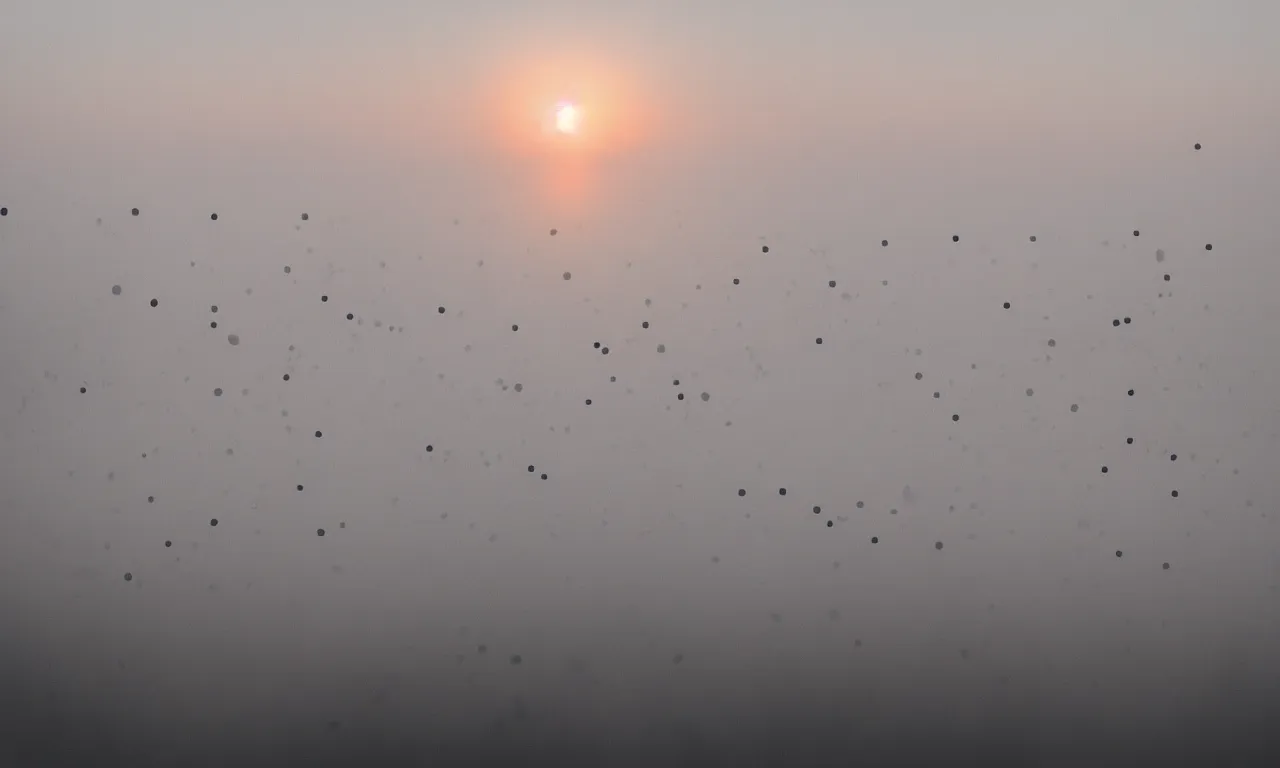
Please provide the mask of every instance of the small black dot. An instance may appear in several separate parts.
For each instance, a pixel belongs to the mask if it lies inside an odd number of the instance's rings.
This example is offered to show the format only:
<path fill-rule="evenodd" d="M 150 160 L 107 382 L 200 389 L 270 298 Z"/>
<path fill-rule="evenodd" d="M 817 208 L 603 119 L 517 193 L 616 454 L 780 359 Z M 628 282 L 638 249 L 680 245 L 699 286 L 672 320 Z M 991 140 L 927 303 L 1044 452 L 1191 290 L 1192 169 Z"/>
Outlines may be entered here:
<path fill-rule="evenodd" d="M 677 396 L 677 399 L 682 401 L 684 399 L 684 395 L 683 393 L 679 393 Z"/>
<path fill-rule="evenodd" d="M 679 386 L 681 380 L 677 379 L 673 379 L 673 381 L 672 385 L 675 386 Z"/>
<path fill-rule="evenodd" d="M 320 438 L 322 437 L 322 433 L 319 429 L 314 433 L 316 438 Z"/>
<path fill-rule="evenodd" d="M 822 337 L 818 337 L 815 339 L 815 343 L 819 345 L 823 344 L 823 340 Z"/>
<path fill-rule="evenodd" d="M 520 327 L 516 324 L 512 324 L 511 329 L 513 332 L 517 332 L 519 328 Z"/>
<path fill-rule="evenodd" d="M 1178 490 L 1173 490 L 1170 495 L 1174 498 L 1178 498 L 1179 494 Z"/>
<path fill-rule="evenodd" d="M 917 381 L 922 380 L 923 376 L 922 372 L 916 372 L 915 374 L 915 378 Z"/>
<path fill-rule="evenodd" d="M 1128 396 L 1134 396 L 1135 392 L 1135 390 L 1131 389 L 1127 391 Z"/>
<path fill-rule="evenodd" d="M 1118 558 L 1122 557 L 1123 554 L 1121 550 L 1117 550 L 1115 554 L 1116 554 L 1117 559 Z"/>
<path fill-rule="evenodd" d="M 1113 327 L 1118 327 L 1121 323 L 1119 319 L 1114 319 L 1113 322 Z"/>
<path fill-rule="evenodd" d="M 0 207 L 0 216 L 7 216 L 8 214 L 8 208 L 6 207 Z"/>
<path fill-rule="evenodd" d="M 317 536 L 322 537 L 325 535 L 325 529 L 321 528 L 317 528 Z"/>
<path fill-rule="evenodd" d="M 134 207 L 131 211 L 132 216 L 139 216 L 140 212 L 138 208 Z"/>
<path fill-rule="evenodd" d="M 550 236 L 556 236 L 558 233 L 558 229 L 552 227 L 549 231 Z"/>
<path fill-rule="evenodd" d="M 813 508 L 813 513 L 816 514 L 821 514 L 821 507 L 816 505 Z"/>
<path fill-rule="evenodd" d="M 1177 459 L 1177 454 L 1171 454 L 1170 456 L 1170 460 L 1172 461 L 1176 461 Z"/>
<path fill-rule="evenodd" d="M 328 295 L 322 295 L 321 297 L 321 301 L 323 302 L 327 302 L 329 298 Z"/>
<path fill-rule="evenodd" d="M 153 298 L 150 302 L 150 306 L 153 307 L 157 307 L 158 305 L 158 300 Z"/>
<path fill-rule="evenodd" d="M 1171 281 L 1171 275 L 1166 273 L 1163 277 L 1165 282 Z"/>
<path fill-rule="evenodd" d="M 124 575 L 124 579 L 127 583 L 128 582 L 132 581 L 133 577 L 131 573 L 132 572 L 126 572 Z"/>
<path fill-rule="evenodd" d="M 864 502 L 860 501 L 859 501 L 857 502 L 856 503 L 856 508 L 861 509 L 865 507 Z"/>
<path fill-rule="evenodd" d="M 156 497 L 152 496 L 148 496 L 148 503 L 154 503 Z"/>
<path fill-rule="evenodd" d="M 528 465 L 527 470 L 529 473 L 533 473 L 535 470 L 535 466 L 533 465 Z"/>
<path fill-rule="evenodd" d="M 167 539 L 164 543 L 164 547 L 168 548 L 172 546 L 172 541 Z"/>
<path fill-rule="evenodd" d="M 762 252 L 765 253 L 769 253 L 769 246 L 765 245 L 766 246 L 762 246 Z"/>
<path fill-rule="evenodd" d="M 602 355 L 606 355 L 609 354 L 609 349 L 606 345 L 606 347 L 602 347 L 601 352 Z"/>
<path fill-rule="evenodd" d="M 282 380 L 286 382 L 290 381 L 290 374 L 287 373 L 282 376 Z"/>
<path fill-rule="evenodd" d="M 1011 303 L 1009 302 L 1004 302 L 1003 307 L 1006 310 L 1011 308 Z"/>
<path fill-rule="evenodd" d="M 211 305 L 210 311 L 213 313 L 217 313 L 219 311 L 217 305 Z"/>
<path fill-rule="evenodd" d="M 598 349 L 600 349 L 602 345 L 599 341 L 593 343 L 593 348 Z"/>
<path fill-rule="evenodd" d="M 642 324 L 642 328 L 644 329 L 648 329 L 649 327 L 649 322 L 647 321 L 643 321 Z"/>
<path fill-rule="evenodd" d="M 543 480 L 547 480 L 548 479 L 548 475 L 546 473 L 542 473 L 539 477 Z"/>
<path fill-rule="evenodd" d="M 741 497 L 745 497 L 746 493 L 746 490 L 742 488 L 738 489 L 738 496 Z"/>
<path fill-rule="evenodd" d="M 300 492 L 301 491 L 303 491 L 304 487 L 303 485 L 299 484 L 296 486 L 296 490 Z"/>
<path fill-rule="evenodd" d="M 1205 250 L 1208 251 L 1212 251 L 1213 247 L 1212 244 L 1206 244 L 1205 246 Z"/>
<path fill-rule="evenodd" d="M 830 288 L 835 288 L 837 284 L 835 280 L 829 280 L 828 284 Z"/>
<path fill-rule="evenodd" d="M 429 444 L 425 447 L 426 452 L 430 453 L 434 451 L 433 445 Z"/>
<path fill-rule="evenodd" d="M 958 414 L 953 414 L 952 418 L 953 422 L 958 422 L 960 418 Z"/>
<path fill-rule="evenodd" d="M 875 544 L 879 542 L 878 536 L 875 536 L 871 537 L 871 543 Z"/>
<path fill-rule="evenodd" d="M 1170 568 L 1170 564 L 1168 562 L 1164 562 L 1162 565 L 1162 569 L 1164 570 L 1168 570 Z"/>
<path fill-rule="evenodd" d="M 218 327 L 216 321 L 211 321 L 209 326 L 213 329 L 215 329 Z"/>
<path fill-rule="evenodd" d="M 780 490 L 778 491 L 779 495 L 784 496 L 787 494 L 787 488 L 783 487 L 778 489 Z"/>
<path fill-rule="evenodd" d="M 443 306 L 439 306 L 436 311 L 440 314 L 444 314 L 446 310 Z"/>
<path fill-rule="evenodd" d="M 80 393 L 83 394 L 84 394 L 87 392 L 87 388 L 82 386 L 80 389 Z"/>
<path fill-rule="evenodd" d="M 833 527 L 833 521 L 829 520 L 827 522 L 827 527 Z"/>
<path fill-rule="evenodd" d="M 881 241 L 882 248 L 883 247 L 887 247 L 889 244 L 889 240 L 885 239 Z"/>
<path fill-rule="evenodd" d="M 935 549 L 938 550 L 942 550 L 944 545 L 943 546 L 943 542 L 939 541 L 935 543 Z"/>
<path fill-rule="evenodd" d="M 1104 473 L 1108 473 L 1108 471 L 1109 471 L 1107 466 L 1102 466 L 1101 468 L 1101 472 Z"/>
<path fill-rule="evenodd" d="M 1131 324 L 1132 321 L 1130 317 L 1125 317 L 1123 321 L 1126 324 Z"/>
<path fill-rule="evenodd" d="M 1133 236 L 1136 237 L 1140 236 L 1140 234 L 1139 230 L 1135 230 L 1137 229 L 1133 230 Z"/>
<path fill-rule="evenodd" d="M 960 239 L 958 235 L 953 235 L 952 239 L 954 243 L 955 242 L 959 242 L 959 238 Z"/>
<path fill-rule="evenodd" d="M 1194 145 L 1194 149 L 1198 151 L 1202 148 L 1201 143 L 1197 143 Z M 1166 567 L 1167 569 L 1167 565 L 1166 563 Z"/>
<path fill-rule="evenodd" d="M 346 318 L 349 321 L 354 319 L 354 317 L 353 313 L 347 313 Z"/>
<path fill-rule="evenodd" d="M 218 219 L 218 214 L 216 213 L 212 213 L 210 217 L 212 221 L 217 221 Z"/>
<path fill-rule="evenodd" d="M 1037 237 L 1035 235 L 1031 235 L 1030 238 L 1030 242 L 1034 242 L 1033 243 L 1037 241 Z"/>
<path fill-rule="evenodd" d="M 592 404 L 592 400 L 590 399 L 586 399 L 585 402 L 586 405 L 589 406 Z"/>
<path fill-rule="evenodd" d="M 733 282 L 734 285 L 738 285 L 741 283 L 740 282 L 739 278 L 733 278 L 732 282 Z"/>
<path fill-rule="evenodd" d="M 304 221 L 308 221 L 309 219 L 309 214 L 305 212 L 301 214 L 301 220 Z"/>
<path fill-rule="evenodd" d="M 1135 438 L 1129 437 L 1126 440 L 1127 444 L 1133 444 Z"/>
<path fill-rule="evenodd" d="M 213 517 L 210 521 L 210 526 L 215 528 L 218 524 L 218 519 Z"/>

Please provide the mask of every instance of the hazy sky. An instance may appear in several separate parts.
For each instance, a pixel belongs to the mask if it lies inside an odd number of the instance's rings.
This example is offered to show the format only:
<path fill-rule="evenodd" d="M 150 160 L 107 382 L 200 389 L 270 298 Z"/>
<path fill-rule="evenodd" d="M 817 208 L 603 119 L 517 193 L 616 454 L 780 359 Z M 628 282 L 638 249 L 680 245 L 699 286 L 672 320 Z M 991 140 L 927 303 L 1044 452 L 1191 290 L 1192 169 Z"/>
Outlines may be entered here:
<path fill-rule="evenodd" d="M 1280 444 L 1276 205 L 1280 198 L 1280 5 L 1262 2 L 429 3 L 0 1 L 0 763 L 19 765 L 247 765 L 287 754 L 298 765 L 532 764 L 893 765 L 941 755 L 959 765 L 1275 765 L 1280 634 L 1276 459 Z M 566 98 L 587 115 L 580 136 L 547 136 L 542 121 Z"/>

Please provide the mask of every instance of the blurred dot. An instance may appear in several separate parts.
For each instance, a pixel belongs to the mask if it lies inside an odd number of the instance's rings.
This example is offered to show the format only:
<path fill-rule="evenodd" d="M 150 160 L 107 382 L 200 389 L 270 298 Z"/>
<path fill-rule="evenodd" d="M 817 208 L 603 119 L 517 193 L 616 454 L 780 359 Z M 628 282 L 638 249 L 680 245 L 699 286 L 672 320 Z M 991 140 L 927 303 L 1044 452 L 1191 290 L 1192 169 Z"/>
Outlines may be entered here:
<path fill-rule="evenodd" d="M 1174 498 L 1178 498 L 1179 494 L 1178 490 L 1173 490 L 1170 495 Z"/>
<path fill-rule="evenodd" d="M 656 349 L 659 354 L 665 353 L 666 349 L 664 344 L 659 344 Z"/>
<path fill-rule="evenodd" d="M 828 528 L 833 527 L 833 521 L 829 520 L 828 520 L 826 524 Z"/>
<path fill-rule="evenodd" d="M 286 264 L 283 268 L 284 273 L 286 274 L 290 274 L 291 272 L 291 266 L 287 265 Z"/>
<path fill-rule="evenodd" d="M 558 230 L 555 228 L 551 228 L 549 232 L 550 236 L 555 236 L 558 234 Z"/>
<path fill-rule="evenodd" d="M 589 406 L 592 404 L 592 400 L 590 399 L 586 399 L 585 402 L 586 405 Z"/>
<path fill-rule="evenodd" d="M 210 521 L 210 526 L 215 528 L 218 524 L 218 519 L 213 517 Z"/>
<path fill-rule="evenodd" d="M 766 245 L 762 247 L 762 252 L 765 253 L 769 253 L 769 246 Z"/>
<path fill-rule="evenodd" d="M 8 208 L 6 207 L 0 207 L 0 216 L 7 216 L 8 214 Z"/>
<path fill-rule="evenodd" d="M 213 393 L 215 397 L 220 397 L 223 393 L 223 389 L 219 387 L 213 390 Z"/>
<path fill-rule="evenodd" d="M 510 327 L 513 332 L 517 332 L 519 328 L 518 324 L 514 324 Z"/>
<path fill-rule="evenodd" d="M 132 216 L 138 216 L 140 213 L 139 209 L 135 207 L 131 211 Z"/>
<path fill-rule="evenodd" d="M 882 248 L 883 247 L 887 247 L 889 243 L 890 242 L 886 239 L 885 239 L 881 241 Z"/>
<path fill-rule="evenodd" d="M 677 396 L 677 400 L 683 401 L 684 399 L 684 394 L 680 392 Z"/>
<path fill-rule="evenodd" d="M 738 496 L 741 497 L 745 497 L 746 493 L 745 489 L 738 489 Z"/>
<path fill-rule="evenodd" d="M 917 381 L 922 380 L 923 376 L 922 372 L 916 372 L 915 374 L 915 378 Z"/>
<path fill-rule="evenodd" d="M 80 389 L 80 393 L 83 394 L 87 393 L 87 388 L 82 386 Z"/>
<path fill-rule="evenodd" d="M 1164 277 L 1164 281 L 1166 281 L 1167 282 L 1171 280 L 1171 275 L 1166 273 L 1163 277 Z"/>
<path fill-rule="evenodd" d="M 327 302 L 329 298 L 328 295 L 322 295 L 321 297 L 321 301 L 323 302 Z"/>
<path fill-rule="evenodd" d="M 1133 230 L 1133 235 L 1134 237 L 1138 237 L 1140 234 L 1139 230 L 1135 230 L 1137 229 Z"/>
<path fill-rule="evenodd" d="M 325 529 L 321 528 L 317 528 L 317 536 L 322 537 L 325 535 Z"/>
<path fill-rule="evenodd" d="M 1168 570 L 1170 568 L 1170 564 L 1168 562 L 1164 562 L 1162 565 L 1162 569 L 1164 570 Z"/>
<path fill-rule="evenodd" d="M 533 473 L 535 470 L 535 466 L 533 465 L 528 465 L 527 470 L 529 473 Z"/>
<path fill-rule="evenodd" d="M 783 487 L 778 489 L 780 490 L 778 491 L 779 495 L 784 496 L 787 494 L 787 488 Z"/>
<path fill-rule="evenodd" d="M 1212 244 L 1206 244 L 1205 246 L 1205 250 L 1208 251 L 1212 251 L 1213 247 Z"/>
<path fill-rule="evenodd" d="M 1123 321 L 1125 324 L 1129 324 L 1132 322 L 1130 317 L 1125 317 Z"/>
<path fill-rule="evenodd" d="M 127 583 L 128 582 L 132 581 L 133 577 L 131 573 L 132 572 L 126 572 L 124 575 L 124 579 Z"/>
<path fill-rule="evenodd" d="M 1010 302 L 1004 302 L 1003 307 L 1006 310 L 1011 308 L 1011 306 Z"/>
<path fill-rule="evenodd" d="M 1027 388 L 1025 391 L 1026 396 L 1029 397 L 1034 396 L 1034 392 L 1033 388 Z"/>
<path fill-rule="evenodd" d="M 938 550 L 942 550 L 944 545 L 941 541 L 937 541 L 939 542 L 935 542 L 935 549 Z"/>
<path fill-rule="evenodd" d="M 308 221 L 309 219 L 309 214 L 305 212 L 301 214 L 301 220 L 304 221 Z"/>
<path fill-rule="evenodd" d="M 112 286 L 111 291 L 113 295 L 117 296 L 121 295 L 122 291 L 122 287 L 118 284 Z"/>
<path fill-rule="evenodd" d="M 426 452 L 430 453 L 434 451 L 433 445 L 429 444 L 425 447 Z"/>
<path fill-rule="evenodd" d="M 287 374 L 283 374 L 282 379 L 283 381 L 287 382 L 291 379 L 290 374 L 286 373 Z"/>
<path fill-rule="evenodd" d="M 709 393 L 704 391 L 700 395 L 701 400 L 704 402 L 708 402 L 711 397 Z"/>
<path fill-rule="evenodd" d="M 217 221 L 218 219 L 218 214 L 216 213 L 212 213 L 211 216 L 211 220 L 213 221 Z"/>
<path fill-rule="evenodd" d="M 732 282 L 733 282 L 734 285 L 739 285 L 741 281 L 737 278 L 733 278 Z"/>
<path fill-rule="evenodd" d="M 571 278 L 571 274 L 569 271 L 565 271 L 562 276 L 563 280 L 568 282 Z"/>
<path fill-rule="evenodd" d="M 1135 390 L 1131 389 L 1127 391 L 1128 396 L 1134 396 L 1135 392 Z"/>
<path fill-rule="evenodd" d="M 812 508 L 814 514 L 821 514 L 821 507 L 816 505 Z"/>
<path fill-rule="evenodd" d="M 157 307 L 158 305 L 158 300 L 153 298 L 150 302 L 150 306 L 153 307 Z"/>
<path fill-rule="evenodd" d="M 524 387 L 522 383 L 517 382 L 514 386 L 514 391 L 518 393 L 522 392 Z"/>
<path fill-rule="evenodd" d="M 1052 338 L 1048 340 L 1048 346 L 1051 347 L 1056 347 L 1056 340 Z"/>
<path fill-rule="evenodd" d="M 1130 437 L 1129 436 L 1126 440 L 1127 444 L 1131 444 L 1134 442 L 1134 438 Z"/>
<path fill-rule="evenodd" d="M 609 349 L 606 345 L 606 347 L 602 347 L 601 351 L 602 355 L 608 355 L 609 353 Z"/>
<path fill-rule="evenodd" d="M 875 544 L 879 542 L 878 536 L 875 536 L 871 537 L 871 543 Z"/>
<path fill-rule="evenodd" d="M 649 322 L 647 321 L 643 321 L 642 324 L 642 328 L 644 329 L 648 329 L 649 327 Z"/>
<path fill-rule="evenodd" d="M 1035 242 L 1037 241 L 1037 237 L 1035 235 L 1031 235 L 1030 238 L 1030 242 Z"/>
<path fill-rule="evenodd" d="M 1123 554 L 1121 550 L 1117 550 L 1115 554 L 1117 558 L 1121 558 Z"/>
<path fill-rule="evenodd" d="M 816 344 L 820 345 L 824 342 L 823 341 L 822 337 L 818 337 L 814 340 Z"/>
<path fill-rule="evenodd" d="M 952 239 L 954 243 L 955 242 L 959 242 L 959 238 L 960 239 L 958 235 L 953 235 Z"/>
<path fill-rule="evenodd" d="M 940 392 L 936 391 L 933 394 L 934 399 L 940 399 Z"/>
<path fill-rule="evenodd" d="M 322 436 L 322 432 L 318 430 L 314 433 L 316 438 L 321 438 Z"/>
<path fill-rule="evenodd" d="M 864 502 L 860 501 L 859 501 L 857 502 L 856 503 L 856 508 L 861 509 L 865 507 Z"/>
<path fill-rule="evenodd" d="M 1107 466 L 1102 466 L 1101 468 L 1101 472 L 1105 474 L 1109 471 Z"/>
<path fill-rule="evenodd" d="M 213 313 L 217 313 L 218 311 L 218 306 L 216 305 L 211 305 L 210 311 Z"/>
<path fill-rule="evenodd" d="M 512 665 L 520 665 L 522 662 L 522 657 L 518 654 L 511 656 L 510 661 Z"/>
<path fill-rule="evenodd" d="M 542 473 L 539 477 L 543 480 L 547 480 L 548 479 L 548 475 L 546 473 Z"/>
<path fill-rule="evenodd" d="M 1078 404 L 1072 404 L 1070 407 L 1070 411 L 1073 413 L 1078 412 L 1079 408 Z"/>
<path fill-rule="evenodd" d="M 679 386 L 681 380 L 677 379 L 673 379 L 673 381 L 672 385 L 675 386 Z"/>
<path fill-rule="evenodd" d="M 1202 148 L 1200 143 L 1196 143 L 1193 148 L 1198 151 Z M 1165 564 L 1166 569 L 1167 568 L 1167 564 Z"/>
<path fill-rule="evenodd" d="M 1155 254 L 1157 263 L 1162 263 L 1165 259 L 1165 251 L 1162 249 L 1157 249 Z"/>
<path fill-rule="evenodd" d="M 829 280 L 828 284 L 830 288 L 835 288 L 837 284 L 835 280 Z"/>
<path fill-rule="evenodd" d="M 172 546 L 172 541 L 167 539 L 164 543 L 164 547 L 168 548 Z"/>
<path fill-rule="evenodd" d="M 210 328 L 215 329 L 218 327 L 216 321 L 211 321 L 210 326 Z"/>
<path fill-rule="evenodd" d="M 953 422 L 958 422 L 960 418 L 958 414 L 953 414 L 952 418 Z"/>
<path fill-rule="evenodd" d="M 437 310 L 439 314 L 444 314 L 446 310 L 443 306 L 438 306 Z"/>
<path fill-rule="evenodd" d="M 1121 324 L 1119 319 L 1114 319 L 1113 322 L 1113 327 L 1117 327 Z"/>
<path fill-rule="evenodd" d="M 238 346 L 240 342 L 240 337 L 236 334 L 229 334 L 227 338 L 230 345 L 234 346 Z"/>

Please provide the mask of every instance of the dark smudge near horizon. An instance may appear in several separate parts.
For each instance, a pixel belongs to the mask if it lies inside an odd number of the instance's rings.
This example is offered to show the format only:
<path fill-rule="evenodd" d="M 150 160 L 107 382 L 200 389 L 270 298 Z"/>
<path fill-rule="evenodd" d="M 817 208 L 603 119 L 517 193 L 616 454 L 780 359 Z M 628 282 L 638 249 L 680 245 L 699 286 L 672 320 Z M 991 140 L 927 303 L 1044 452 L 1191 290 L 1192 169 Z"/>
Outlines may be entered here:
<path fill-rule="evenodd" d="M 18 765 L 255 765 L 499 765 L 906 765 L 1264 765 L 1277 758 L 1277 484 L 1275 245 L 1264 200 L 1236 199 L 1232 212 L 1145 208 L 1140 227 L 1101 212 L 1120 203 L 1089 189 L 1091 217 L 960 222 L 920 209 L 916 223 L 800 226 L 795 215 L 755 226 L 729 214 L 697 222 L 657 209 L 602 229 L 384 199 L 350 210 L 305 199 L 288 211 L 250 192 L 212 214 L 197 190 L 120 200 L 111 192 L 29 195 L 1 184 L 0 302 L 3 613 L 0 647 L 0 763 Z M 1186 143 L 1170 163 L 1213 163 L 1216 144 Z"/>

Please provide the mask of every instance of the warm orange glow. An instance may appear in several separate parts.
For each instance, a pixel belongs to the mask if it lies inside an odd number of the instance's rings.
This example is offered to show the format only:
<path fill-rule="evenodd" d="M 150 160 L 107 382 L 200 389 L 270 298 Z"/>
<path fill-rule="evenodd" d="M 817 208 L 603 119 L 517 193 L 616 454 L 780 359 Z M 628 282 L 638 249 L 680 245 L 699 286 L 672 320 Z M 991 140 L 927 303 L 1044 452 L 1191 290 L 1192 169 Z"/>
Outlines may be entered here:
<path fill-rule="evenodd" d="M 558 132 L 570 135 L 578 133 L 580 117 L 578 109 L 572 104 L 563 104 L 557 107 L 555 114 L 555 124 Z"/>

